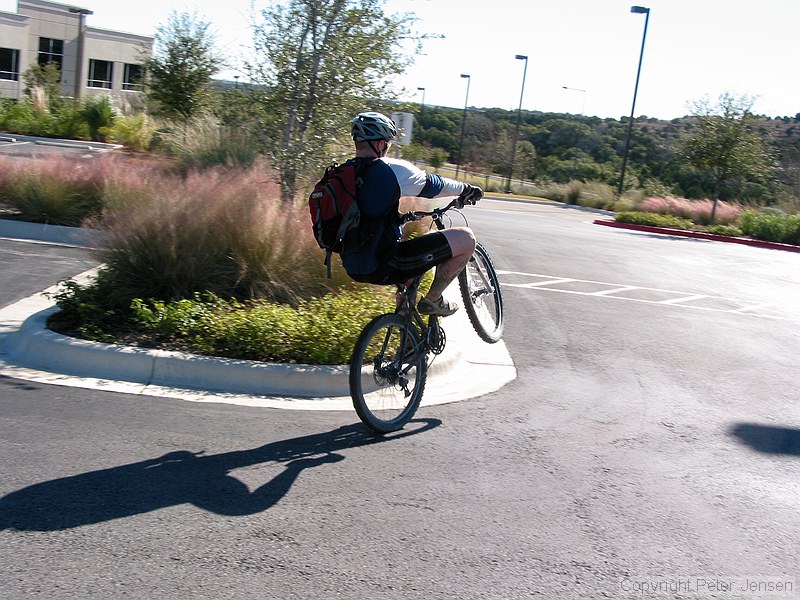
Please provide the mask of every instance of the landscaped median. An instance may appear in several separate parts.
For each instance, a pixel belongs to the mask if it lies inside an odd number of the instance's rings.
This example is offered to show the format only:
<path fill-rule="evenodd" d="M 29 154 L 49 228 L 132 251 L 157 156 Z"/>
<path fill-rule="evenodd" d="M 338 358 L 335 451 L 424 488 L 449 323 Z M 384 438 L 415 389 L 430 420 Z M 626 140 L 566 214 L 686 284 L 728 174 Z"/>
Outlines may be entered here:
<path fill-rule="evenodd" d="M 204 402 L 215 402 L 261 407 L 307 410 L 352 410 L 349 392 L 348 365 L 317 365 L 274 363 L 207 356 L 173 351 L 101 343 L 61 335 L 46 328 L 47 319 L 57 310 L 46 293 L 39 293 L 0 310 L 0 374 L 19 379 L 44 383 Z M 477 339 L 463 310 L 446 320 L 448 344 L 443 354 L 436 357 L 429 372 L 424 405 L 449 403 L 494 392 L 517 376 L 513 361 L 503 343 L 489 344 Z M 446 292 L 457 296 L 455 287 Z"/>
<path fill-rule="evenodd" d="M 765 248 L 779 249 L 794 252 L 800 252 L 800 246 L 775 242 L 766 241 L 742 236 L 730 236 L 698 231 L 624 222 L 620 221 L 605 219 L 596 219 L 593 224 L 605 226 L 652 233 L 663 234 L 691 238 L 719 241 L 735 243 Z"/>

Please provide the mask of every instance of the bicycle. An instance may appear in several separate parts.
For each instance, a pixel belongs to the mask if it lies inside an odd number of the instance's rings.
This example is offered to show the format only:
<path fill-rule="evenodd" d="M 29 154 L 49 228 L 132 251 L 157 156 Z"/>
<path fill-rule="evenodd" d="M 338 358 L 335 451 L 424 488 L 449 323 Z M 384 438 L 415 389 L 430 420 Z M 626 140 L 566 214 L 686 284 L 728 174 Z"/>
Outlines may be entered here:
<path fill-rule="evenodd" d="M 422 276 L 417 276 L 410 285 L 397 284 L 398 304 L 395 312 L 378 315 L 366 325 L 356 342 L 350 361 L 349 384 L 355 411 L 366 426 L 379 433 L 387 433 L 401 429 L 412 419 L 420 404 L 425 386 L 428 368 L 435 357 L 443 352 L 446 344 L 446 336 L 437 316 L 429 314 L 427 322 L 416 308 L 415 300 Z M 470 260 L 458 277 L 459 286 L 465 309 L 475 331 L 485 342 L 494 343 L 501 339 L 503 328 L 503 302 L 499 282 L 490 257 L 482 245 L 478 243 Z M 413 211 L 402 216 L 403 224 L 429 217 L 438 230 L 445 229 L 444 216 L 446 212 L 459 206 L 456 198 L 445 207 L 426 211 Z"/>

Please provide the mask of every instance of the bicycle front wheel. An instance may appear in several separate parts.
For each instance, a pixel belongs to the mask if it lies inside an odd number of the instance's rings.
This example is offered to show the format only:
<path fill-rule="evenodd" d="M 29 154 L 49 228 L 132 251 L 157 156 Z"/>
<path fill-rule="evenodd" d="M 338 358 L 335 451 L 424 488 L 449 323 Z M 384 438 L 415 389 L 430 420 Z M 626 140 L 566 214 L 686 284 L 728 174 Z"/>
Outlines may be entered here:
<path fill-rule="evenodd" d="M 414 415 L 420 403 L 425 384 L 427 368 L 425 350 L 415 326 L 408 319 L 396 314 L 384 314 L 375 318 L 364 328 L 357 341 L 351 358 L 349 379 L 351 395 L 357 415 L 365 425 L 378 432 L 385 433 L 401 429 Z"/>
<path fill-rule="evenodd" d="M 501 339 L 503 331 L 503 301 L 499 282 L 491 260 L 488 254 L 481 244 L 477 244 L 475 251 L 464 269 L 459 275 L 459 284 L 466 311 L 474 329 L 481 339 L 489 343 L 495 343 Z"/>

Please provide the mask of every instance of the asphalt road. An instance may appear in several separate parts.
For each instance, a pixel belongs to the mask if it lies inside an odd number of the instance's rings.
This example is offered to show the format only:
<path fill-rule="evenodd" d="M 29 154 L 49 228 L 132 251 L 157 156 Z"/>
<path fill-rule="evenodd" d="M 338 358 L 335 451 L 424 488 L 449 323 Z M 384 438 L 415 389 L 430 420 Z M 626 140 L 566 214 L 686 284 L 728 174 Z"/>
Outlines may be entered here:
<path fill-rule="evenodd" d="M 377 440 L 365 434 L 354 414 L 302 412 L 195 403 L 51 386 L 0 378 L 0 528 L 0 587 L 9 598 L 724 598 L 797 597 L 800 472 L 800 413 L 796 383 L 800 334 L 800 257 L 795 253 L 614 230 L 590 224 L 597 216 L 572 209 L 487 201 L 469 219 L 501 271 L 507 311 L 506 341 L 520 376 L 492 396 L 420 410 L 418 420 L 402 433 Z M 82 272 L 91 259 L 73 249 L 0 241 L 2 273 L 14 268 L 28 290 L 41 261 L 52 261 L 54 273 Z M 2 303 L 14 294 L 17 278 L 0 275 Z M 774 593 L 741 590 L 749 584 Z M 792 584 L 791 594 L 774 589 Z"/>

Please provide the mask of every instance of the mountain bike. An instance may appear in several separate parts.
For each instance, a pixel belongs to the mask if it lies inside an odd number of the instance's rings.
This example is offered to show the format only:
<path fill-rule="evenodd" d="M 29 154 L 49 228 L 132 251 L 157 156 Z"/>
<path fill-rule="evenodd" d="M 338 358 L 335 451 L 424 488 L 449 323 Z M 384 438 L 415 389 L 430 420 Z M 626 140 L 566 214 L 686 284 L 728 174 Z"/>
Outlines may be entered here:
<path fill-rule="evenodd" d="M 415 414 L 422 399 L 428 368 L 435 357 L 443 352 L 446 344 L 446 336 L 437 316 L 429 315 L 426 321 L 418 311 L 415 302 L 422 276 L 417 276 L 410 285 L 397 284 L 397 308 L 395 312 L 377 316 L 366 325 L 356 342 L 350 361 L 349 384 L 355 410 L 362 422 L 368 427 L 379 433 L 387 433 L 401 429 Z M 499 282 L 490 257 L 481 244 L 476 244 L 476 249 L 458 279 L 465 310 L 474 329 L 484 342 L 495 343 L 501 339 L 503 328 L 503 302 Z M 445 207 L 427 211 L 413 211 L 402 216 L 402 222 L 418 221 L 429 216 L 437 230 L 446 229 L 445 213 L 458 207 L 458 201 L 454 200 Z"/>

